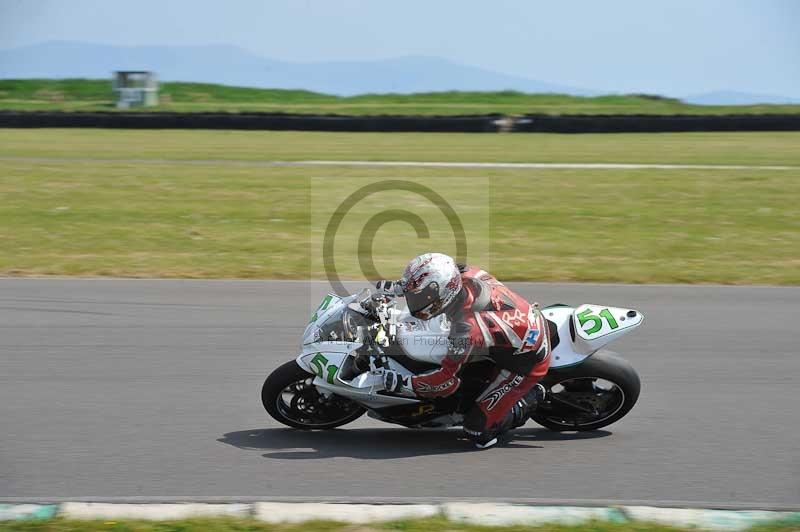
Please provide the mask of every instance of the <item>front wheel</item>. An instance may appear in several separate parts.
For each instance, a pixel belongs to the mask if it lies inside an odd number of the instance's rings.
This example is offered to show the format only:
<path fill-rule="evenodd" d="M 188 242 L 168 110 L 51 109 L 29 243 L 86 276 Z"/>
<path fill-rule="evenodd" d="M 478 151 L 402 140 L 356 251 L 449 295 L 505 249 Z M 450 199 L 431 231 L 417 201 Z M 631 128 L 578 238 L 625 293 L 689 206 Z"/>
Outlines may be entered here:
<path fill-rule="evenodd" d="M 365 413 L 365 409 L 351 400 L 334 394 L 327 396 L 321 393 L 313 383 L 314 376 L 301 368 L 296 361 L 289 361 L 273 371 L 266 379 L 262 388 L 262 404 L 271 417 L 283 424 L 294 428 L 305 429 L 330 429 L 344 425 L 353 421 Z"/>
<path fill-rule="evenodd" d="M 546 398 L 531 417 L 536 422 L 545 427 L 555 431 L 587 431 L 596 430 L 618 421 L 632 409 L 638 399 L 640 392 L 640 379 L 633 367 L 625 360 L 608 351 L 599 351 L 578 365 L 570 368 L 556 369 L 547 374 L 541 382 L 547 390 Z"/>

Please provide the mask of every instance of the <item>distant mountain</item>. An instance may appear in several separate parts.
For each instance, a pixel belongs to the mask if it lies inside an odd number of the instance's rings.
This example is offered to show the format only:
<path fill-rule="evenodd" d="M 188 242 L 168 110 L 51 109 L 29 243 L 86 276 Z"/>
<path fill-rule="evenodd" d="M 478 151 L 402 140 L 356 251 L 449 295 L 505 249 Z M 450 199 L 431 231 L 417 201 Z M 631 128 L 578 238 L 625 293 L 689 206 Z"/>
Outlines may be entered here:
<path fill-rule="evenodd" d="M 513 90 L 531 93 L 563 93 L 579 95 L 596 95 L 595 91 L 553 84 L 460 64 L 439 58 L 412 56 L 373 61 L 346 61 L 303 63 L 293 63 L 264 58 L 237 47 L 224 45 L 196 46 L 144 46 L 128 47 L 72 42 L 47 42 L 41 44 L 0 51 L 0 78 L 108 78 L 114 70 L 153 70 L 163 81 L 209 82 L 240 86 L 299 89 L 335 94 L 439 92 L 451 90 L 476 91 Z"/>
<path fill-rule="evenodd" d="M 682 98 L 685 102 L 698 105 L 743 105 L 766 104 L 796 104 L 800 103 L 800 99 L 773 95 L 769 95 L 748 93 L 731 91 L 714 91 Z"/>
<path fill-rule="evenodd" d="M 86 43 L 53 41 L 35 45 L 0 51 L 0 78 L 109 78 L 114 70 L 153 70 L 164 81 L 206 82 L 245 87 L 300 89 L 339 95 L 351 95 L 369 93 L 413 93 L 417 92 L 513 90 L 528 93 L 558 93 L 585 96 L 601 95 L 601 91 L 559 85 L 519 76 L 504 74 L 435 57 L 413 56 L 371 61 L 345 61 L 294 63 L 265 58 L 234 46 L 224 45 L 190 46 L 142 46 L 128 47 Z M 800 99 L 777 96 L 728 91 L 717 91 L 685 97 L 683 101 L 701 105 L 741 105 L 761 103 L 800 103 Z"/>

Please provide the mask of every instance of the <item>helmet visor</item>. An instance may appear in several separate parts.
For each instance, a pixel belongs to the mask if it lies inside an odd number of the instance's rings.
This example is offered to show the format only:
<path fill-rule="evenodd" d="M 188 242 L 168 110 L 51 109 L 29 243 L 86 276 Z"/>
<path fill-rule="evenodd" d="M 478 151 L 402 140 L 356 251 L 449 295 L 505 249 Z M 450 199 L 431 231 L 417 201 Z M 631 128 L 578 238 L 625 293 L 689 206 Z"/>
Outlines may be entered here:
<path fill-rule="evenodd" d="M 415 292 L 406 292 L 405 296 L 409 312 L 416 317 L 423 317 L 427 314 L 431 314 L 431 309 L 427 308 L 438 303 L 440 298 L 438 283 L 432 282 L 425 287 Z"/>

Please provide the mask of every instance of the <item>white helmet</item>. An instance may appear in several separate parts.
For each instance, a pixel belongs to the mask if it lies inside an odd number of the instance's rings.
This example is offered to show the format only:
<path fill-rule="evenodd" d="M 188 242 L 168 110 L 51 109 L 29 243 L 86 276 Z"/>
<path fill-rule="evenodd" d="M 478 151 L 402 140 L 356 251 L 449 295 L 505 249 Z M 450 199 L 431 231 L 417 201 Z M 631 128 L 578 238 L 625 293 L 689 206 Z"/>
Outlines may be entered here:
<path fill-rule="evenodd" d="M 427 253 L 412 259 L 407 266 L 400 281 L 406 300 L 409 312 L 415 317 L 427 320 L 443 312 L 448 305 L 455 300 L 462 287 L 461 274 L 453 259 L 446 255 L 439 253 Z"/>

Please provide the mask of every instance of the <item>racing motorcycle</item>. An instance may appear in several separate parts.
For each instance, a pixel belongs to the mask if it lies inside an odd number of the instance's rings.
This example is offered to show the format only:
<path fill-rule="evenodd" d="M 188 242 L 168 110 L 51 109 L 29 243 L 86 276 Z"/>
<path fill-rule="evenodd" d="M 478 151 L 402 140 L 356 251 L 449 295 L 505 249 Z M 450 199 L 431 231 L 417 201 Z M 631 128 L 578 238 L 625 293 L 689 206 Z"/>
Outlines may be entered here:
<path fill-rule="evenodd" d="M 461 426 L 465 414 L 488 385 L 492 376 L 493 362 L 474 354 L 459 372 L 462 382 L 455 394 L 442 398 L 412 398 L 386 393 L 382 370 L 389 369 L 404 375 L 420 374 L 437 368 L 446 354 L 450 323 L 444 314 L 426 321 L 412 317 L 407 310 L 397 308 L 396 300 L 366 290 L 344 297 L 328 293 L 317 308 L 304 332 L 301 351 L 297 358 L 280 366 L 267 377 L 262 389 L 262 405 L 274 419 L 288 426 L 301 429 L 331 429 L 354 421 L 365 413 L 378 420 L 415 428 Z M 625 416 L 635 405 L 640 393 L 640 379 L 633 367 L 623 359 L 602 347 L 642 325 L 644 316 L 636 310 L 589 304 L 573 308 L 561 303 L 540 308 L 534 305 L 531 311 L 542 313 L 546 319 L 552 353 L 550 370 L 541 382 L 546 390 L 546 395 L 529 417 L 537 423 L 553 431 L 591 431 L 610 425 Z"/>

